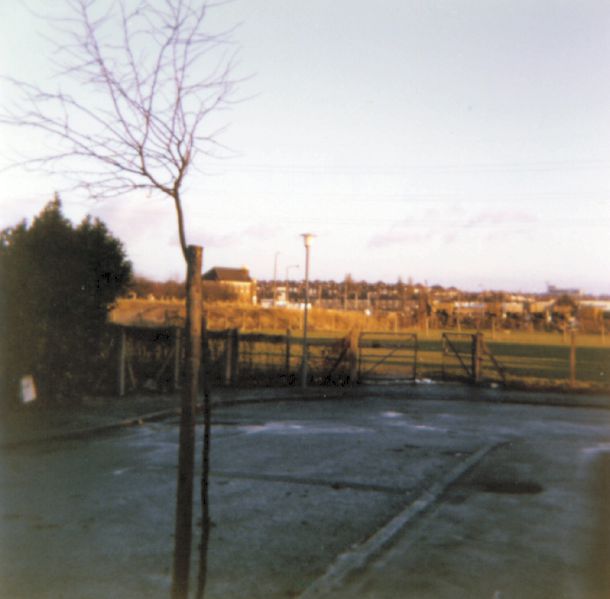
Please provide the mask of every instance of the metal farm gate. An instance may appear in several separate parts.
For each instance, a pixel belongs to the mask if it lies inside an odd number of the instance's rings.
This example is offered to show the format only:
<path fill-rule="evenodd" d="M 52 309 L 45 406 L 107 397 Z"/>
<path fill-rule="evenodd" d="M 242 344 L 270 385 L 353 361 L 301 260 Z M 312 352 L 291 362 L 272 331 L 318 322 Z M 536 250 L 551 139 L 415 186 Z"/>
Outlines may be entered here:
<path fill-rule="evenodd" d="M 259 385 L 296 384 L 302 367 L 303 351 L 303 338 L 287 330 L 285 334 L 243 333 L 236 328 L 218 331 L 206 330 L 204 337 L 204 347 L 207 375 L 214 384 L 228 385 L 235 384 Z M 311 383 L 336 383 L 346 380 L 349 374 L 348 360 L 349 338 L 343 338 L 314 336 L 307 339 L 308 351 L 308 370 Z"/>
<path fill-rule="evenodd" d="M 409 333 L 364 332 L 360 334 L 358 341 L 358 381 L 363 382 L 399 382 L 407 380 L 414 381 L 417 376 L 417 364 L 418 342 L 417 334 Z"/>

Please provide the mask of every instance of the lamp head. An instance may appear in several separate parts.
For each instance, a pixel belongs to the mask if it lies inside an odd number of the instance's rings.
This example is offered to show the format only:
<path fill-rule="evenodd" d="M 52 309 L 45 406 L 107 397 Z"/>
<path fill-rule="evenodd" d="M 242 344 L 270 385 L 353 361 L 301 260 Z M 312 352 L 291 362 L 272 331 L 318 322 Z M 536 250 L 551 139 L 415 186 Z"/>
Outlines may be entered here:
<path fill-rule="evenodd" d="M 310 233 L 305 233 L 300 235 L 303 237 L 305 247 L 308 248 L 311 246 L 312 240 L 315 236 L 314 234 Z"/>

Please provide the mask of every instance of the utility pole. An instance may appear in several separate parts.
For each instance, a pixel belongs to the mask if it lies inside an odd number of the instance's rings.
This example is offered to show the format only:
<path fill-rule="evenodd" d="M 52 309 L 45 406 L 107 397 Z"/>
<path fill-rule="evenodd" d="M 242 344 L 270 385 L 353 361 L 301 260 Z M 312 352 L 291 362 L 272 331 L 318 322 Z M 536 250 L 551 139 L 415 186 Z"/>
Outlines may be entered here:
<path fill-rule="evenodd" d="M 276 252 L 275 253 L 274 260 L 273 283 L 273 297 L 272 304 L 274 308 L 276 306 L 277 288 L 277 275 L 278 257 L 281 253 L 278 251 Z"/>
<path fill-rule="evenodd" d="M 291 265 L 287 265 L 285 271 L 285 298 L 286 304 L 287 306 L 290 302 L 289 285 L 289 277 L 290 269 L 293 268 L 297 268 L 300 266 L 297 264 L 293 264 Z"/>

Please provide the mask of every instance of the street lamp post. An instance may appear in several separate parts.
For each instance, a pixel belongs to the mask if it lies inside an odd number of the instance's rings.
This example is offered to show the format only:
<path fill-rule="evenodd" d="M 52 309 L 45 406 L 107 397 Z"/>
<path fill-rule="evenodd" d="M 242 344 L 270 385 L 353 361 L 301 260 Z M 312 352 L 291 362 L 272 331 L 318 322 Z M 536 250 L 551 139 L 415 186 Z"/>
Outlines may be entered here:
<path fill-rule="evenodd" d="M 314 235 L 310 233 L 306 233 L 301 235 L 303 237 L 305 249 L 305 288 L 303 329 L 303 355 L 301 375 L 301 387 L 307 387 L 308 371 L 308 352 L 307 335 L 308 329 L 307 325 L 308 321 L 309 282 L 309 270 L 310 248 Z"/>

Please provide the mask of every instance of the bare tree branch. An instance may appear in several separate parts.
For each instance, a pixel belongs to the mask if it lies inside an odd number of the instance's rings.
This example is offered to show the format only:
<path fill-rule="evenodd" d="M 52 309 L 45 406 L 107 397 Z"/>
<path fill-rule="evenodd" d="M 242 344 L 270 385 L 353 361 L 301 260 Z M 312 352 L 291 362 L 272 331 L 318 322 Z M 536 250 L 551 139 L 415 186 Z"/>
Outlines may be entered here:
<path fill-rule="evenodd" d="M 4 78 L 5 83 L 18 89 L 22 98 L 17 107 L 0 112 L 0 123 L 39 130 L 56 143 L 53 149 L 19 164 L 69 176 L 96 198 L 106 198 L 141 189 L 160 192 L 171 198 L 177 212 L 181 249 L 186 256 L 186 247 L 181 192 L 185 177 L 197 161 L 222 147 L 217 138 L 222 129 L 211 123 L 211 115 L 229 106 L 237 81 L 232 76 L 236 58 L 229 52 L 231 30 L 218 34 L 208 33 L 205 29 L 211 4 L 193 0 L 168 0 L 153 4 L 146 0 L 135 3 L 122 0 L 102 13 L 94 0 L 67 0 L 68 14 L 54 20 L 62 43 L 55 42 L 56 89 L 46 89 L 26 81 Z"/>

